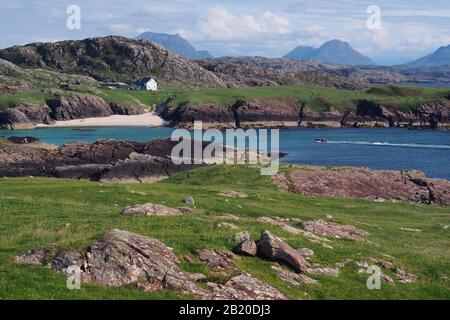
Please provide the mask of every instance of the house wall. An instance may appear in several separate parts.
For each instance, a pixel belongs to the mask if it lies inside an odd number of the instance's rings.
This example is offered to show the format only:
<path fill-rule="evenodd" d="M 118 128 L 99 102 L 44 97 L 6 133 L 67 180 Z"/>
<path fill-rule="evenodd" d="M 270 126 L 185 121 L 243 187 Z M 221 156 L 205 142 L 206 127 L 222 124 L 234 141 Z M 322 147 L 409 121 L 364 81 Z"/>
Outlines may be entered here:
<path fill-rule="evenodd" d="M 151 79 L 151 80 L 147 82 L 146 89 L 146 90 L 151 91 L 157 91 L 158 87 L 157 89 L 157 82 L 153 79 Z"/>

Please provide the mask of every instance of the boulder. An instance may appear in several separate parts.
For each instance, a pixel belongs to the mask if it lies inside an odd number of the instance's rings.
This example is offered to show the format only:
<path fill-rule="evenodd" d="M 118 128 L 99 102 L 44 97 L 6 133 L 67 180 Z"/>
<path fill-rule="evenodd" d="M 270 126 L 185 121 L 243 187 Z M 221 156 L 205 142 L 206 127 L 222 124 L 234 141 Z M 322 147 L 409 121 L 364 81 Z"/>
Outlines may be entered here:
<path fill-rule="evenodd" d="M 237 245 L 247 240 L 250 240 L 251 238 L 251 237 L 248 231 L 241 231 L 243 232 L 239 232 L 228 238 L 228 241 Z"/>
<path fill-rule="evenodd" d="M 196 208 L 194 199 L 192 198 L 194 197 L 189 196 L 185 198 L 184 197 L 183 202 L 188 205 L 192 205 L 193 208 Z"/>
<path fill-rule="evenodd" d="M 24 137 L 12 136 L 11 136 L 6 139 L 9 141 L 16 144 L 23 144 L 34 143 L 39 141 L 39 139 L 34 137 L 28 136 Z"/>
<path fill-rule="evenodd" d="M 242 242 L 235 248 L 234 247 L 234 252 L 237 254 L 251 256 L 256 256 L 257 252 L 257 246 L 254 240 L 246 240 Z"/>
<path fill-rule="evenodd" d="M 294 249 L 278 237 L 266 230 L 262 234 L 258 242 L 257 249 L 258 247 L 258 253 L 261 257 L 266 258 L 270 260 L 277 261 L 286 264 L 290 266 L 297 272 L 306 272 L 309 267 L 309 263 L 305 259 L 298 251 Z"/>

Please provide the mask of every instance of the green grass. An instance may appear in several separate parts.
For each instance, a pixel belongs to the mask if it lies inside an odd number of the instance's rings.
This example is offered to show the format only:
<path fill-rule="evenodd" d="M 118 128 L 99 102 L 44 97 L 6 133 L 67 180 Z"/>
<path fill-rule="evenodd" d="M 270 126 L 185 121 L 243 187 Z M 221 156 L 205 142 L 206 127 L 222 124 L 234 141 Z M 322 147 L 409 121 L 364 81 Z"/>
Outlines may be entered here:
<path fill-rule="evenodd" d="M 379 86 L 365 91 L 336 89 L 307 84 L 306 85 L 288 86 L 243 88 L 215 89 L 201 89 L 178 93 L 173 103 L 175 105 L 186 102 L 193 106 L 206 102 L 215 103 L 222 106 L 230 105 L 238 99 L 253 99 L 260 98 L 273 101 L 274 106 L 284 107 L 283 99 L 287 97 L 295 97 L 312 110 L 317 111 L 328 111 L 332 109 L 340 111 L 354 110 L 356 106 L 356 102 L 363 99 L 379 103 L 396 105 L 402 108 L 409 109 L 417 106 L 421 103 L 431 101 L 435 101 L 444 97 L 448 92 L 448 88 L 424 88 L 405 85 L 393 85 Z"/>
<path fill-rule="evenodd" d="M 231 105 L 238 99 L 250 100 L 259 98 L 268 103 L 275 108 L 284 108 L 288 102 L 288 97 L 294 97 L 299 101 L 305 104 L 311 110 L 321 112 L 334 110 L 339 111 L 354 111 L 359 100 L 365 100 L 372 101 L 377 103 L 395 105 L 403 109 L 411 109 L 422 103 L 448 98 L 449 92 L 448 88 L 429 88 L 406 85 L 388 85 L 378 86 L 365 91 L 335 89 L 308 84 L 291 86 L 237 88 L 216 88 L 187 90 L 174 87 L 164 87 L 157 93 L 119 89 L 115 90 L 106 89 L 95 86 L 83 85 L 72 85 L 70 90 L 61 90 L 54 84 L 43 91 L 39 90 L 13 94 L 0 95 L 0 108 L 10 107 L 22 103 L 31 103 L 37 105 L 45 105 L 45 100 L 55 94 L 66 96 L 73 94 L 88 94 L 100 96 L 107 101 L 127 106 L 143 107 L 151 109 L 169 96 L 176 96 L 171 105 L 187 105 L 194 106 L 204 103 L 214 103 L 223 107 Z"/>
<path fill-rule="evenodd" d="M 372 201 L 309 197 L 279 192 L 268 177 L 260 176 L 257 169 L 244 166 L 218 166 L 181 173 L 156 184 L 105 184 L 93 182 L 35 178 L 0 179 L 0 299 L 153 299 L 186 298 L 176 293 L 167 291 L 150 294 L 140 292 L 131 286 L 113 289 L 95 285 L 83 285 L 80 291 L 66 290 L 64 277 L 44 267 L 16 264 L 14 258 L 20 252 L 53 243 L 65 248 L 83 248 L 105 231 L 115 228 L 131 231 L 157 238 L 173 248 L 178 256 L 193 254 L 197 248 L 232 248 L 226 239 L 235 232 L 217 227 L 217 222 L 225 221 L 217 216 L 229 213 L 239 216 L 240 221 L 229 221 L 250 232 L 254 239 L 267 228 L 283 238 L 294 247 L 307 247 L 316 251 L 311 262 L 329 266 L 348 257 L 357 260 L 372 256 L 378 258 L 384 253 L 395 257 L 395 263 L 418 276 L 418 283 L 411 284 L 382 285 L 381 290 L 367 290 L 366 285 L 367 275 L 357 273 L 356 266 L 352 263 L 343 269 L 339 278 L 313 276 L 321 281 L 320 286 L 308 285 L 296 287 L 279 280 L 271 267 L 272 263 L 256 258 L 245 257 L 237 263 L 241 268 L 276 287 L 293 299 L 450 299 L 450 238 L 441 225 L 450 223 L 450 212 L 448 207 L 417 205 L 401 203 L 376 203 Z M 330 213 L 337 222 L 353 224 L 369 232 L 370 244 L 341 240 L 332 240 L 333 251 L 300 237 L 283 232 L 280 228 L 260 223 L 255 220 L 257 216 L 281 216 L 308 219 L 323 218 Z M 120 215 L 120 210 L 127 205 L 149 202 L 162 203 L 171 206 L 182 206 L 182 199 L 189 195 L 193 196 L 199 209 L 196 213 L 179 217 L 126 217 Z M 242 199 L 221 197 L 216 194 L 225 188 L 247 193 L 249 197 Z M 182 269 L 191 272 L 208 272 L 207 268 L 201 264 L 182 263 Z M 419 228 L 423 232 L 404 232 L 399 227 Z"/>

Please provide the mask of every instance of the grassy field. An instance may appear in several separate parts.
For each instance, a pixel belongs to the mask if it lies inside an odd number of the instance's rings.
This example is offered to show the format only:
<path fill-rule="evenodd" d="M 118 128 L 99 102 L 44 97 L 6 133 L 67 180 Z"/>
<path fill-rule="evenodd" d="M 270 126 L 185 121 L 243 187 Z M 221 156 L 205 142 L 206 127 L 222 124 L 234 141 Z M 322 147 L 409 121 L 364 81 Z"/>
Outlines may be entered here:
<path fill-rule="evenodd" d="M 231 213 L 240 217 L 239 221 L 229 221 L 250 232 L 253 238 L 258 238 L 261 232 L 267 229 L 284 238 L 292 247 L 308 247 L 315 251 L 312 262 L 328 266 L 345 259 L 362 260 L 368 257 L 380 258 L 384 254 L 393 255 L 395 263 L 418 276 L 416 284 L 403 284 L 396 281 L 395 285 L 382 284 L 381 290 L 367 290 L 366 285 L 367 274 L 358 274 L 354 261 L 347 265 L 338 278 L 312 276 L 320 281 L 321 285 L 294 286 L 280 280 L 271 268 L 272 263 L 258 258 L 247 257 L 237 262 L 241 268 L 276 287 L 292 299 L 450 299 L 450 236 L 441 226 L 450 222 L 450 210 L 446 207 L 392 203 L 377 203 L 366 200 L 352 200 L 308 197 L 279 192 L 268 177 L 260 176 L 257 169 L 244 166 L 222 166 L 205 168 L 179 174 L 156 184 L 125 185 L 38 178 L 0 179 L 0 299 L 152 299 L 187 298 L 174 292 L 164 291 L 152 294 L 139 292 L 131 286 L 113 289 L 94 285 L 83 284 L 82 289 L 73 291 L 66 289 L 64 277 L 44 267 L 16 264 L 14 258 L 20 252 L 55 242 L 64 248 L 83 248 L 105 231 L 115 228 L 131 231 L 157 238 L 173 248 L 178 256 L 193 254 L 200 248 L 232 248 L 226 239 L 236 231 L 216 227 L 223 220 L 220 215 Z M 256 222 L 257 216 L 281 216 L 308 219 L 323 218 L 330 213 L 337 222 L 353 224 L 369 232 L 370 244 L 343 240 L 331 240 L 332 250 L 282 231 L 280 228 Z M 128 205 L 147 202 L 162 203 L 171 206 L 182 206 L 182 199 L 189 195 L 193 196 L 199 210 L 195 213 L 180 217 L 126 217 L 119 214 L 121 209 Z M 227 200 L 216 193 L 225 189 L 247 192 L 248 198 Z M 204 265 L 183 263 L 182 268 L 187 271 L 209 273 Z M 401 231 L 400 227 L 417 228 L 422 232 Z"/>
<path fill-rule="evenodd" d="M 45 100 L 55 95 L 69 96 L 73 94 L 88 94 L 100 96 L 107 101 L 127 106 L 145 107 L 152 108 L 169 96 L 176 96 L 172 104 L 176 106 L 186 104 L 194 106 L 206 102 L 214 103 L 221 106 L 227 106 L 233 104 L 238 98 L 247 100 L 259 98 L 269 102 L 274 107 L 282 107 L 286 105 L 286 97 L 295 97 L 313 111 L 326 111 L 335 110 L 340 111 L 355 110 L 357 101 L 363 99 L 379 103 L 395 105 L 405 109 L 413 108 L 424 102 L 435 101 L 449 96 L 449 88 L 435 88 L 417 87 L 406 85 L 391 85 L 377 86 L 371 89 L 360 91 L 336 89 L 307 84 L 305 85 L 269 87 L 199 89 L 186 90 L 172 87 L 163 88 L 157 93 L 142 91 L 133 91 L 121 89 L 113 90 L 92 86 L 85 85 L 71 86 L 71 90 L 61 90 L 55 87 L 45 89 L 43 93 L 39 90 L 13 94 L 0 95 L 0 108 L 10 107 L 22 103 L 31 103 L 37 105 L 45 105 Z"/>
<path fill-rule="evenodd" d="M 296 97 L 307 106 L 314 111 L 328 111 L 332 109 L 340 111 L 350 110 L 354 110 L 356 106 L 355 101 L 363 99 L 379 103 L 395 105 L 405 109 L 409 109 L 417 106 L 421 103 L 429 101 L 435 101 L 443 97 L 449 93 L 449 88 L 433 88 L 417 87 L 406 85 L 389 85 L 379 86 L 365 91 L 336 89 L 311 85 L 299 85 L 295 86 L 262 87 L 250 88 L 208 89 L 188 91 L 175 94 L 176 98 L 173 104 L 175 105 L 187 102 L 192 105 L 208 102 L 216 103 L 223 106 L 230 105 L 238 99 L 253 99 L 257 98 L 268 99 L 278 102 L 278 105 L 282 106 L 282 98 L 289 96 Z"/>

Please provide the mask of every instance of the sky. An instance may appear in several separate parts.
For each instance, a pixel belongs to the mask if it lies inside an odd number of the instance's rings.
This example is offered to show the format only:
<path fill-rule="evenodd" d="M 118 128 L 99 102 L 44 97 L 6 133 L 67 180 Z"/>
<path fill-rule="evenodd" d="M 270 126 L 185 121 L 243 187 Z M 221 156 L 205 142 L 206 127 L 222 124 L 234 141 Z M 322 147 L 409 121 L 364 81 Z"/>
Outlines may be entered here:
<path fill-rule="evenodd" d="M 44 42 L 112 35 L 135 37 L 143 31 L 178 33 L 189 41 L 199 50 L 208 50 L 215 56 L 234 55 L 256 55 L 279 58 L 300 44 L 317 47 L 329 40 L 338 39 L 349 42 L 353 47 L 371 58 L 378 64 L 397 64 L 407 62 L 433 52 L 441 46 L 450 44 L 450 0 L 444 0 L 280 0 L 107 0 L 0 0 L 0 48 L 35 42 Z M 80 7 L 80 29 L 67 29 L 68 14 L 67 9 L 71 4 Z M 370 9 L 374 6 L 379 9 L 379 20 Z"/>

